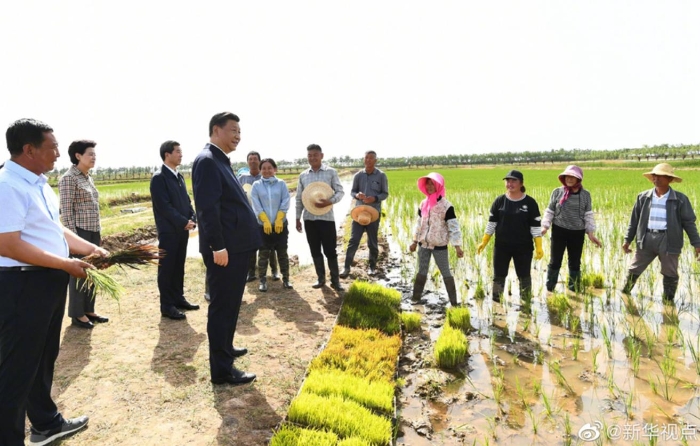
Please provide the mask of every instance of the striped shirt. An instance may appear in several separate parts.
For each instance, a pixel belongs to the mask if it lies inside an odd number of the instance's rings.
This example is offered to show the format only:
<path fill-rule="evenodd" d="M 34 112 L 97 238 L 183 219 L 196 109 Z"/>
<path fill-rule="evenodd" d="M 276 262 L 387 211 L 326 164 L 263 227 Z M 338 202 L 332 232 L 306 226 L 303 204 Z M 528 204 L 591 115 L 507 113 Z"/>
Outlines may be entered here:
<path fill-rule="evenodd" d="M 652 193 L 652 198 L 647 228 L 657 230 L 667 230 L 667 216 L 666 205 L 670 190 L 660 197 L 656 196 L 656 192 Z"/>
<path fill-rule="evenodd" d="M 332 206 L 328 212 L 322 215 L 315 215 L 308 212 L 304 209 L 302 199 L 303 189 L 313 182 L 324 182 L 330 185 L 334 193 L 329 199 L 332 204 L 340 202 L 344 195 L 343 188 L 341 184 L 336 170 L 326 164 L 322 164 L 318 171 L 314 171 L 310 168 L 302 172 L 299 177 L 296 194 L 296 219 L 300 220 L 303 214 L 303 220 L 311 220 L 334 221 L 334 215 Z"/>
<path fill-rule="evenodd" d="M 542 221 L 542 227 L 549 229 L 552 223 L 562 228 L 570 230 L 584 230 L 589 233 L 595 232 L 595 226 L 592 209 L 592 200 L 589 192 L 582 188 L 577 192 L 570 194 L 568 199 L 562 205 L 558 204 L 566 191 L 562 186 L 553 190 L 548 207 L 546 208 L 544 217 Z"/>
<path fill-rule="evenodd" d="M 60 198 L 60 205 L 61 221 L 63 225 L 72 231 L 77 233 L 77 228 L 94 232 L 99 232 L 101 228 L 100 221 L 99 195 L 97 190 L 94 185 L 92 177 L 84 174 L 74 165 L 60 178 L 58 186 Z"/>

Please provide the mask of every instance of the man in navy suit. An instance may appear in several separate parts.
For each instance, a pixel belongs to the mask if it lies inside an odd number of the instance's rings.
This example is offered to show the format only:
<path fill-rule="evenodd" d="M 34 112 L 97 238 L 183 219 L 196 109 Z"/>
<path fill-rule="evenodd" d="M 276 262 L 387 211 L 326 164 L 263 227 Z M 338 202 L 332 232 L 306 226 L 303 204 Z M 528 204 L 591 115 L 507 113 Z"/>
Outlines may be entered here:
<path fill-rule="evenodd" d="M 186 255 L 190 230 L 196 227 L 196 219 L 186 187 L 184 177 L 176 170 L 182 161 L 182 152 L 179 142 L 170 140 L 163 143 L 160 148 L 160 155 L 164 163 L 159 172 L 155 173 L 150 182 L 150 190 L 155 220 L 158 233 L 159 247 L 166 251 L 166 256 L 159 261 L 158 276 L 158 286 L 160 295 L 161 313 L 164 317 L 177 320 L 185 319 L 185 314 L 178 310 L 199 310 L 199 305 L 189 303 L 184 296 L 184 279 Z"/>
<path fill-rule="evenodd" d="M 210 299 L 207 329 L 209 341 L 211 381 L 215 384 L 242 384 L 252 382 L 256 376 L 233 367 L 234 359 L 247 353 L 247 349 L 233 347 L 233 341 L 239 312 L 246 283 L 247 265 L 251 254 L 262 245 L 261 232 L 255 215 L 245 193 L 233 172 L 228 154 L 235 151 L 240 140 L 239 117 L 229 112 L 222 112 L 213 116 L 209 124 L 210 141 L 194 160 L 192 174 L 195 204 L 200 231 L 200 249 L 207 271 Z"/>

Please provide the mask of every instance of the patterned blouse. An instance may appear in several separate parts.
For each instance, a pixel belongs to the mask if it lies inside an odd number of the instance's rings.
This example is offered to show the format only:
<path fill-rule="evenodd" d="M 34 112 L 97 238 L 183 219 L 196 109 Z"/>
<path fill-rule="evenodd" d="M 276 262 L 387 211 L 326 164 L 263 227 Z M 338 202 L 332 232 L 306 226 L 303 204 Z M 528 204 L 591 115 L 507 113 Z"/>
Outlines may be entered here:
<path fill-rule="evenodd" d="M 101 228 L 100 223 L 99 195 L 92 178 L 88 175 L 83 174 L 74 164 L 60 179 L 58 184 L 60 199 L 60 218 L 63 225 L 72 231 L 77 233 L 77 228 L 94 232 L 99 232 Z"/>

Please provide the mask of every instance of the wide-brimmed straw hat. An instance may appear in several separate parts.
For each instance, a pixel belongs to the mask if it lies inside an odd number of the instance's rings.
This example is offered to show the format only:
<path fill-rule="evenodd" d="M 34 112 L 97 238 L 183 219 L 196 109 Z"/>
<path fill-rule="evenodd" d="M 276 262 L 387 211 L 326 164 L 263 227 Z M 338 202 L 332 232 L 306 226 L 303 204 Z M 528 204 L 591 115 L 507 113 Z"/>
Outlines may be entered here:
<path fill-rule="evenodd" d="M 378 220 L 379 216 L 379 211 L 375 208 L 371 206 L 365 205 L 359 205 L 352 209 L 351 214 L 351 218 L 355 221 L 361 225 L 365 226 L 369 224 Z"/>
<path fill-rule="evenodd" d="M 671 183 L 675 182 L 678 183 L 682 182 L 682 178 L 681 178 L 674 174 L 674 170 L 670 164 L 666 163 L 660 163 L 655 166 L 651 171 L 643 174 L 648 180 L 652 181 L 652 175 L 672 177 Z"/>
<path fill-rule="evenodd" d="M 252 185 L 248 183 L 244 184 L 243 183 L 242 187 L 247 196 L 248 200 L 252 207 L 252 199 L 251 195 Z"/>
<path fill-rule="evenodd" d="M 324 207 L 316 207 L 315 203 L 322 199 L 328 199 L 333 196 L 334 192 L 330 185 L 324 182 L 313 182 L 305 187 L 302 193 L 302 202 L 305 209 L 310 213 L 316 215 L 321 215 L 325 214 L 331 210 L 332 204 Z"/>

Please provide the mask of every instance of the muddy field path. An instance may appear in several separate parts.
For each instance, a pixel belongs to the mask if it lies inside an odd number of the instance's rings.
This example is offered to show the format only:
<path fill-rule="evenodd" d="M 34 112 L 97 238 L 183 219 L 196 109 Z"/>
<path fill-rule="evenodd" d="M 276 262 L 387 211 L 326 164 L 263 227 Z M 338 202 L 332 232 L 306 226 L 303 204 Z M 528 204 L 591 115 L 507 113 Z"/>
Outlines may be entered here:
<path fill-rule="evenodd" d="M 283 290 L 281 281 L 269 281 L 269 290 L 266 294 L 257 290 L 258 281 L 252 282 L 246 291 L 234 344 L 249 348 L 249 353 L 234 364 L 239 368 L 256 373 L 258 378 L 252 385 L 236 386 L 212 385 L 209 380 L 208 345 L 206 333 L 207 303 L 203 298 L 204 268 L 200 259 L 187 259 L 185 297 L 201 306 L 200 310 L 187 312 L 187 320 L 180 321 L 169 320 L 160 316 L 155 267 L 124 271 L 109 270 L 127 290 L 119 303 L 98 296 L 96 312 L 110 317 L 110 322 L 88 330 L 71 326 L 69 317 L 64 318 L 60 354 L 56 363 L 53 395 L 63 415 L 70 417 L 86 414 L 90 417 L 89 428 L 59 444 L 67 446 L 80 445 L 266 445 L 300 387 L 307 365 L 330 335 L 343 298 L 328 287 L 316 291 L 309 286 L 316 280 L 311 267 L 293 271 L 294 290 Z"/>

